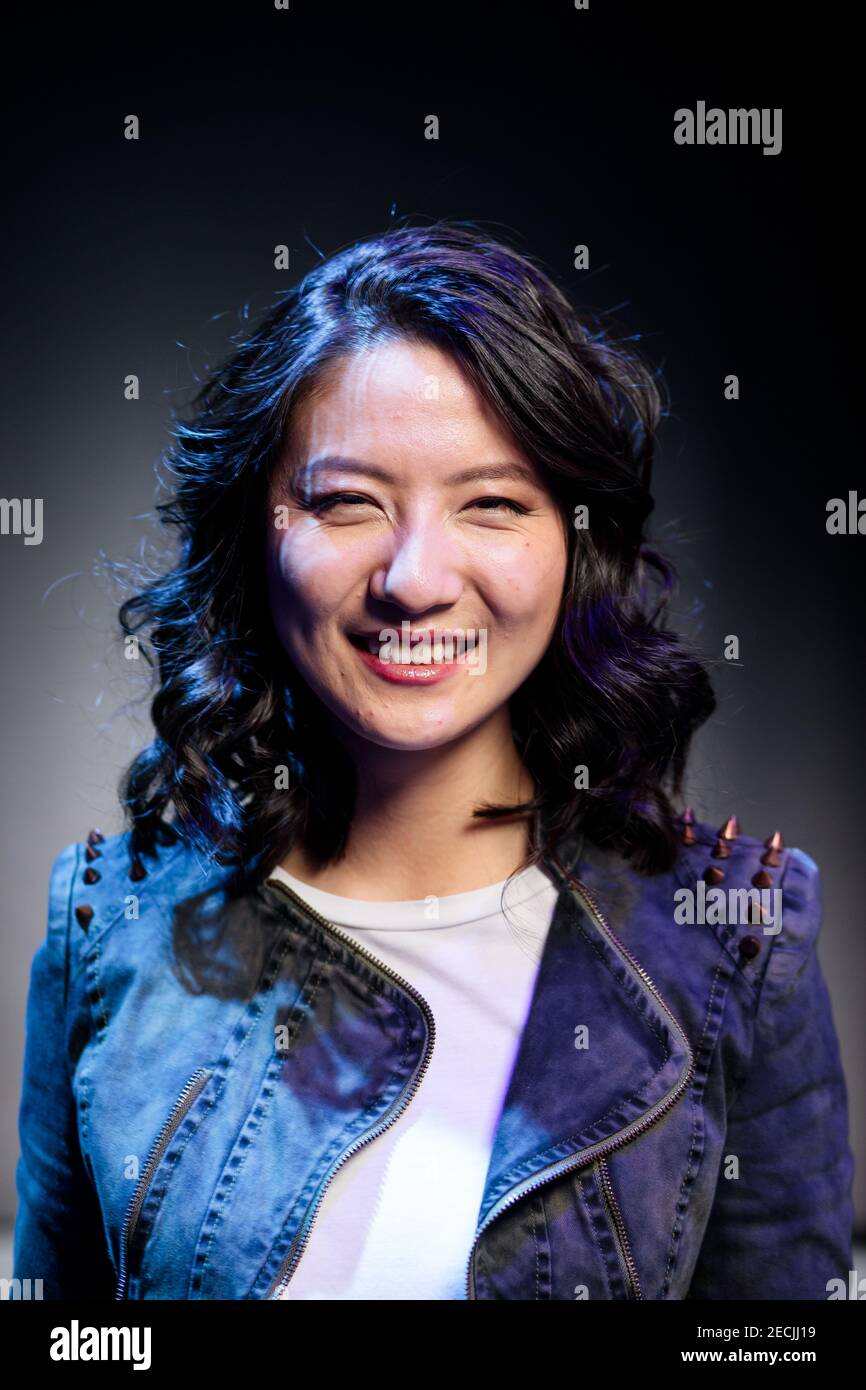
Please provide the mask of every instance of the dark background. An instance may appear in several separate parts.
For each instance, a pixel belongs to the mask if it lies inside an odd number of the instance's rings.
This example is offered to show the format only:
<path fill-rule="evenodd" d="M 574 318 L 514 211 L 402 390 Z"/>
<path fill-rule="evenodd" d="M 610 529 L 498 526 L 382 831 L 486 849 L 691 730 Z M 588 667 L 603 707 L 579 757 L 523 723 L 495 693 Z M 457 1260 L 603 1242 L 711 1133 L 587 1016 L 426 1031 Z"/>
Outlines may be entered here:
<path fill-rule="evenodd" d="M 107 834 L 122 828 L 115 790 L 118 774 L 149 732 L 114 634 L 115 593 L 99 557 L 137 554 L 171 414 L 240 327 L 325 254 L 409 215 L 479 219 L 540 259 L 583 306 L 609 310 L 663 371 L 672 401 L 657 466 L 654 535 L 682 572 L 674 616 L 714 666 L 719 710 L 695 746 L 689 795 L 698 815 L 718 824 L 735 811 L 745 832 L 763 838 L 776 829 L 821 865 L 826 916 L 820 954 L 831 990 L 850 1088 L 854 1150 L 866 1149 L 863 1036 L 861 599 L 866 537 L 826 534 L 826 501 L 864 485 L 854 419 L 861 391 L 852 366 L 862 251 L 852 205 L 859 178 L 856 47 L 830 8 L 777 5 L 572 4 L 361 6 L 293 1 L 287 13 L 260 3 L 126 6 L 82 16 L 49 4 L 32 13 L 8 45 L 2 92 L 7 149 L 2 496 L 44 498 L 45 534 L 41 547 L 2 535 L 2 684 L 3 1066 L 0 1076 L 0 1212 L 12 1217 L 24 1004 L 31 957 L 44 933 L 48 867 L 59 849 L 98 823 Z M 766 157 L 759 146 L 677 147 L 672 113 L 701 99 L 718 107 L 783 107 L 783 152 Z M 572 269 L 575 244 L 590 245 L 591 271 Z M 140 375 L 141 401 L 123 400 L 123 377 Z M 740 662 L 723 661 L 723 638 L 740 635 Z M 291 270 L 273 269 L 275 244 L 290 246 Z M 141 117 L 140 141 L 122 138 L 127 113 Z M 723 399 L 726 374 L 740 376 L 740 401 Z M 424 140 L 424 118 L 439 116 L 440 140 Z M 866 1226 L 863 1166 L 858 1174 L 859 1221 Z"/>

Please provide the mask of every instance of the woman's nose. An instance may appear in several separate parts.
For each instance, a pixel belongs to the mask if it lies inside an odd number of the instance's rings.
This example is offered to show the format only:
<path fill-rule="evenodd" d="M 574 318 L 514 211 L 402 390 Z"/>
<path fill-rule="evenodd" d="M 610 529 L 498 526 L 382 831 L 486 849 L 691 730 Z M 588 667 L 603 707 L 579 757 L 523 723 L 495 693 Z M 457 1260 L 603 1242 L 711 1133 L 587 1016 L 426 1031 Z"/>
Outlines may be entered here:
<path fill-rule="evenodd" d="M 463 584 L 454 547 L 438 528 L 429 525 L 416 527 L 391 538 L 391 549 L 387 562 L 374 571 L 371 582 L 371 597 L 399 605 L 408 612 L 421 612 L 441 604 L 453 604 L 461 595 Z"/>

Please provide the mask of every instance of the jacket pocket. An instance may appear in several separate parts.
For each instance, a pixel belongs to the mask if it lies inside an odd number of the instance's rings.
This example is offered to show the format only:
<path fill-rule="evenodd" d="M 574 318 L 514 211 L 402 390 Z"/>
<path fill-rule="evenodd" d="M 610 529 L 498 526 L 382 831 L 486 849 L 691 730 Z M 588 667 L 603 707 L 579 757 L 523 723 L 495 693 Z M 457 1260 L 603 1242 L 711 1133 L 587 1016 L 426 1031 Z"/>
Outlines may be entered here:
<path fill-rule="evenodd" d="M 125 1300 L 129 1271 L 129 1255 L 143 1206 L 157 1169 L 169 1146 L 191 1108 L 212 1074 L 212 1069 L 201 1067 L 194 1072 L 183 1088 L 153 1143 L 127 1208 L 120 1238 L 117 1287 L 115 1293 L 115 1300 Z"/>
<path fill-rule="evenodd" d="M 567 1186 L 571 1203 L 576 1209 L 568 1222 L 562 1219 L 567 1259 L 558 1258 L 558 1264 L 566 1264 L 569 1278 L 559 1277 L 556 1283 L 564 1288 L 554 1296 L 580 1299 L 633 1300 L 644 1298 L 625 1222 L 613 1185 L 609 1165 L 604 1158 L 571 1174 Z M 577 1219 L 580 1227 L 574 1230 L 570 1222 Z"/>
<path fill-rule="evenodd" d="M 608 1164 L 606 1158 L 600 1158 L 597 1164 L 598 1176 L 602 1191 L 609 1224 L 624 1277 L 628 1298 L 638 1300 L 642 1299 L 641 1288 L 623 1216 L 616 1197 Z"/>

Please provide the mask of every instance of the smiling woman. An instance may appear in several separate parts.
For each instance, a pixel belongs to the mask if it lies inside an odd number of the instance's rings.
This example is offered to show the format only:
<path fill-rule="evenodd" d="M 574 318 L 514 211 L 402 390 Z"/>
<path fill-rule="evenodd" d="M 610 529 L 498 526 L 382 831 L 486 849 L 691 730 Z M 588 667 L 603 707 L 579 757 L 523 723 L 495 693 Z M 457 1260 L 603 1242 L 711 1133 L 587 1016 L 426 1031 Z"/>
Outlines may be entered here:
<path fill-rule="evenodd" d="M 125 601 L 119 620 L 155 667 L 154 742 L 134 761 L 121 788 L 129 829 L 62 850 L 52 871 L 48 933 L 33 965 L 21 1113 L 15 1277 L 43 1279 L 47 1297 L 198 1299 L 543 1299 L 822 1298 L 850 1268 L 852 1223 L 846 1092 L 829 1000 L 815 950 L 821 919 L 818 867 L 802 851 L 742 835 L 734 815 L 717 832 L 676 811 L 691 737 L 715 705 L 706 671 L 663 620 L 673 572 L 645 539 L 660 388 L 637 354 L 581 315 L 533 260 L 467 225 L 398 228 L 334 254 L 285 296 L 205 383 L 171 451 L 175 495 L 159 511 L 181 536 L 178 562 Z M 723 880 L 731 902 L 750 903 L 749 883 L 778 895 L 774 920 L 681 916 L 681 896 Z"/>
<path fill-rule="evenodd" d="M 439 223 L 373 237 L 326 260 L 288 293 L 202 388 L 193 422 L 178 424 L 171 463 L 177 491 L 161 512 L 184 538 L 181 563 L 127 601 L 120 613 L 125 633 L 149 631 L 161 674 L 156 741 L 133 765 L 124 791 L 138 854 L 153 852 L 167 806 L 202 852 L 233 860 L 248 881 L 287 859 L 344 886 L 372 871 L 369 891 L 399 897 L 421 862 L 432 893 L 487 884 L 538 853 L 534 820 L 542 815 L 550 839 L 582 827 L 645 870 L 671 866 L 678 843 L 674 808 L 691 735 L 715 705 L 706 672 L 660 620 L 673 574 L 642 533 L 653 504 L 649 483 L 661 402 L 656 376 L 597 322 L 584 321 L 542 270 L 504 244 L 463 225 Z M 410 634 L 485 631 L 489 662 L 483 682 L 464 669 L 433 680 L 389 680 L 359 658 L 357 641 L 409 621 Z M 358 796 L 380 824 L 410 821 L 416 864 L 371 863 L 381 839 Z M 574 508 L 587 508 L 592 524 L 577 532 Z M 290 767 L 289 785 L 275 787 L 275 767 Z M 576 797 L 575 765 L 590 769 Z M 432 818 L 424 781 L 437 782 Z M 470 787 L 475 801 L 468 828 L 463 819 Z"/>
<path fill-rule="evenodd" d="M 296 671 L 338 722 L 375 820 L 412 812 L 424 756 L 432 770 L 435 751 L 460 742 L 459 756 L 448 755 L 452 785 L 520 789 L 522 762 L 510 732 L 509 700 L 543 658 L 556 625 L 568 562 L 568 528 L 542 473 L 520 451 L 456 363 L 437 347 L 398 338 L 333 365 L 312 401 L 308 397 L 294 417 L 291 441 L 268 500 L 282 524 L 267 528 L 268 589 L 275 627 Z M 482 886 L 512 872 L 519 826 L 468 837 L 457 819 L 447 828 L 439 808 L 439 843 L 420 834 L 393 868 L 383 896 L 403 896 L 421 869 L 431 892 L 442 893 Z M 299 846 L 286 863 L 311 881 L 377 897 L 374 885 L 359 878 L 371 852 L 357 836 L 365 818 L 356 821 L 356 844 L 340 870 L 316 873 Z M 488 656 L 484 680 L 471 679 L 470 665 L 441 659 L 444 638 L 455 629 L 484 631 Z M 395 619 L 408 624 L 412 661 L 393 660 L 393 644 L 387 637 L 375 656 L 367 651 L 368 637 L 385 631 Z M 405 753 L 414 753 L 412 777 L 405 776 Z"/>

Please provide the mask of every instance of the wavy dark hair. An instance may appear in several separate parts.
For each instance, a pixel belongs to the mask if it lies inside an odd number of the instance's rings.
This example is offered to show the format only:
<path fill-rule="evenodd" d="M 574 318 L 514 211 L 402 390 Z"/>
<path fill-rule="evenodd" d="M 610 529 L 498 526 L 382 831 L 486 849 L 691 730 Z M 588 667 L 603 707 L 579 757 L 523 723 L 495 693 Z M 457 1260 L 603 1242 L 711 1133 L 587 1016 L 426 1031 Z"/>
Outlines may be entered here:
<path fill-rule="evenodd" d="M 575 832 L 620 853 L 644 874 L 670 867 L 678 848 L 678 819 L 671 800 L 680 794 L 691 736 L 716 706 L 707 670 L 665 623 L 675 571 L 644 539 L 656 432 L 665 409 L 658 377 L 599 314 L 581 315 L 536 261 L 471 223 L 437 221 L 428 226 L 403 225 L 352 245 L 324 260 L 270 307 L 255 330 L 234 336 L 231 355 L 209 374 L 192 402 L 192 419 L 175 419 L 166 460 L 173 478 L 171 499 L 156 506 L 163 523 L 178 530 L 180 555 L 168 571 L 137 586 L 118 611 L 124 637 L 135 634 L 158 685 L 150 707 L 156 736 L 125 772 L 120 786 L 134 855 L 150 854 L 180 834 L 220 863 L 234 865 L 241 881 L 270 871 L 297 841 L 322 864 L 341 854 L 354 808 L 354 766 L 325 723 L 325 712 L 277 640 L 266 594 L 263 529 L 270 490 L 297 404 L 316 390 L 329 363 L 400 335 L 449 352 L 536 464 L 569 524 L 569 562 L 556 629 L 544 658 L 510 700 L 513 737 L 538 792 L 531 803 L 476 807 L 475 816 L 532 816 L 530 861 Z M 590 786 L 575 790 L 575 766 L 587 765 Z M 588 528 L 571 524 L 580 505 L 588 507 Z M 275 787 L 277 767 L 289 768 L 289 788 Z"/>

